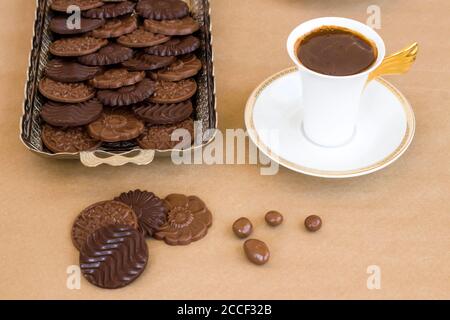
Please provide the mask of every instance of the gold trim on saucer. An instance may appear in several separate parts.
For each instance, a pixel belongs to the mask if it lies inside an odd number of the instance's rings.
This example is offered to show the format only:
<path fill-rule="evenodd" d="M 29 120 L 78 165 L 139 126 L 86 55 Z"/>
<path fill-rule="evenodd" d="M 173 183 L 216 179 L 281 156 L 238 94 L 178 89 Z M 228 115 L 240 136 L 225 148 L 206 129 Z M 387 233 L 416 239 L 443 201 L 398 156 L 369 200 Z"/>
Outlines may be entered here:
<path fill-rule="evenodd" d="M 259 97 L 264 90 L 275 81 L 291 73 L 297 72 L 297 67 L 291 67 L 281 71 L 262 82 L 252 93 L 247 102 L 245 112 L 245 122 L 249 136 L 259 149 L 267 156 L 281 165 L 295 171 L 309 175 L 327 178 L 344 178 L 360 176 L 380 170 L 397 160 L 407 149 L 411 143 L 413 139 L 415 131 L 415 119 L 413 111 L 410 104 L 400 91 L 384 79 L 380 78 L 374 79 L 395 95 L 401 103 L 406 117 L 406 129 L 405 134 L 399 146 L 390 154 L 382 160 L 372 165 L 352 170 L 342 171 L 336 171 L 320 170 L 302 166 L 280 157 L 262 142 L 255 128 L 253 120 L 253 113 L 256 102 Z"/>

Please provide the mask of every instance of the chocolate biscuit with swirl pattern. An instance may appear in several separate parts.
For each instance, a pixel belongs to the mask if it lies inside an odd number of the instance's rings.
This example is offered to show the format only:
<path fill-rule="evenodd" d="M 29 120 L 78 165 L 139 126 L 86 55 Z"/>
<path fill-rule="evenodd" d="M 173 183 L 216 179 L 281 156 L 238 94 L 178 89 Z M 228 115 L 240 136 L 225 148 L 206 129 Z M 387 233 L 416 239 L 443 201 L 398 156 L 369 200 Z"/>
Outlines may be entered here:
<path fill-rule="evenodd" d="M 59 127 L 73 127 L 86 125 L 98 119 L 102 113 L 103 109 L 103 105 L 95 98 L 85 102 L 68 104 L 49 101 L 43 107 L 40 114 L 41 118 L 47 123 Z"/>
<path fill-rule="evenodd" d="M 133 227 L 126 225 L 108 225 L 97 230 L 89 236 L 80 253 L 80 266 L 83 276 L 92 284 L 101 288 L 110 289 L 117 289 L 128 285 L 138 278 L 143 272 L 148 262 L 148 250 L 144 235 Z"/>
<path fill-rule="evenodd" d="M 133 108 L 134 113 L 140 118 L 150 125 L 157 125 L 172 124 L 180 122 L 190 117 L 193 112 L 193 107 L 191 102 L 192 101 L 188 100 L 180 103 L 168 104 L 155 104 L 146 102 Z"/>

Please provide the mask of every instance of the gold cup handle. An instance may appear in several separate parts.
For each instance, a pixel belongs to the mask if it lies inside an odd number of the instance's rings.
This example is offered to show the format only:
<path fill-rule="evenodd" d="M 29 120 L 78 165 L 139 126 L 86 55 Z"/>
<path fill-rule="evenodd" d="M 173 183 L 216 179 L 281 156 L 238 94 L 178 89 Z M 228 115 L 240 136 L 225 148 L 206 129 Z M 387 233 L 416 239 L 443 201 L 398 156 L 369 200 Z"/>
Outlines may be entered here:
<path fill-rule="evenodd" d="M 380 76 L 385 75 L 403 74 L 409 71 L 416 59 L 419 47 L 417 42 L 404 49 L 385 58 L 378 68 L 376 69 L 369 75 L 368 82 Z"/>

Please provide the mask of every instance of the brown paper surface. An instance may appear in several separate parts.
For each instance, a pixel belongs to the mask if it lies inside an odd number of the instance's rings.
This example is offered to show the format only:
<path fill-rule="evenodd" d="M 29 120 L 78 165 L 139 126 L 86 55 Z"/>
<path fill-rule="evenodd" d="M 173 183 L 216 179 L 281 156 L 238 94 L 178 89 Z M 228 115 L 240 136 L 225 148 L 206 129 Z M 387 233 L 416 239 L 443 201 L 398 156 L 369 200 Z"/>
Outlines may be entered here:
<path fill-rule="evenodd" d="M 258 166 L 245 165 L 211 166 L 204 165 L 176 166 L 167 159 L 159 159 L 149 166 L 100 167 L 95 169 L 84 168 L 78 161 L 49 160 L 39 157 L 26 150 L 19 140 L 19 122 L 32 33 L 35 5 L 33 0 L 1 0 L 0 5 L 0 138 L 0 298 L 117 299 L 244 299 L 383 298 L 450 298 L 450 104 L 450 41 L 450 2 L 443 0 L 335 0 L 211 0 L 220 129 L 244 127 L 244 103 L 252 90 L 265 78 L 291 64 L 285 50 L 285 38 L 295 26 L 308 19 L 323 16 L 342 16 L 365 21 L 367 6 L 375 4 L 381 7 L 382 27 L 380 31 L 391 53 L 417 40 L 421 45 L 419 58 L 409 75 L 387 78 L 402 91 L 412 104 L 417 118 L 416 138 L 407 153 L 393 165 L 380 172 L 368 176 L 345 180 L 328 180 L 305 176 L 282 168 L 276 176 L 260 176 Z M 70 240 L 70 230 L 73 219 L 86 206 L 134 188 L 147 189 L 163 196 L 173 192 L 199 195 L 214 213 L 214 224 L 206 238 L 187 247 L 170 247 L 158 241 L 149 241 L 150 263 L 142 277 L 126 288 L 114 291 L 98 289 L 82 279 L 80 291 L 66 288 L 66 267 L 77 264 L 78 255 Z M 231 232 L 231 223 L 241 215 L 251 218 L 255 227 L 254 237 L 264 240 L 273 252 L 270 263 L 260 268 L 251 264 L 243 256 L 242 243 Z M 324 219 L 324 228 L 318 234 L 307 234 L 302 226 L 304 218 L 313 212 Z M 285 223 L 275 230 L 265 225 L 263 215 L 269 209 L 279 210 L 285 217 Z M 381 290 L 368 290 L 366 284 L 370 264 L 381 267 Z"/>

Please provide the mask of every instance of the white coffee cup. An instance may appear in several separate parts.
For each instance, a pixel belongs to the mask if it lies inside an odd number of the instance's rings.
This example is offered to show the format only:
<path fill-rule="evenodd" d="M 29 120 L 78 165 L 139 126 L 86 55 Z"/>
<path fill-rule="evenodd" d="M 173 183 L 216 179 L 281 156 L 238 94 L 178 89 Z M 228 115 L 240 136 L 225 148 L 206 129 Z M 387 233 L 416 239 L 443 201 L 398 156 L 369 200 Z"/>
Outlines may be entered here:
<path fill-rule="evenodd" d="M 288 53 L 298 68 L 301 80 L 302 92 L 301 107 L 303 111 L 303 121 L 302 126 L 304 134 L 312 141 L 320 146 L 335 147 L 343 145 L 350 141 L 355 134 L 361 97 L 367 82 L 371 73 L 378 68 L 385 58 L 386 52 L 384 41 L 373 29 L 362 23 L 354 20 L 336 17 L 325 17 L 307 21 L 295 28 L 289 36 L 287 42 Z M 352 30 L 364 36 L 376 46 L 377 52 L 377 59 L 368 69 L 358 74 L 347 76 L 333 76 L 321 74 L 306 68 L 300 61 L 297 55 L 297 46 L 300 39 L 314 30 L 324 26 L 337 26 Z"/>

